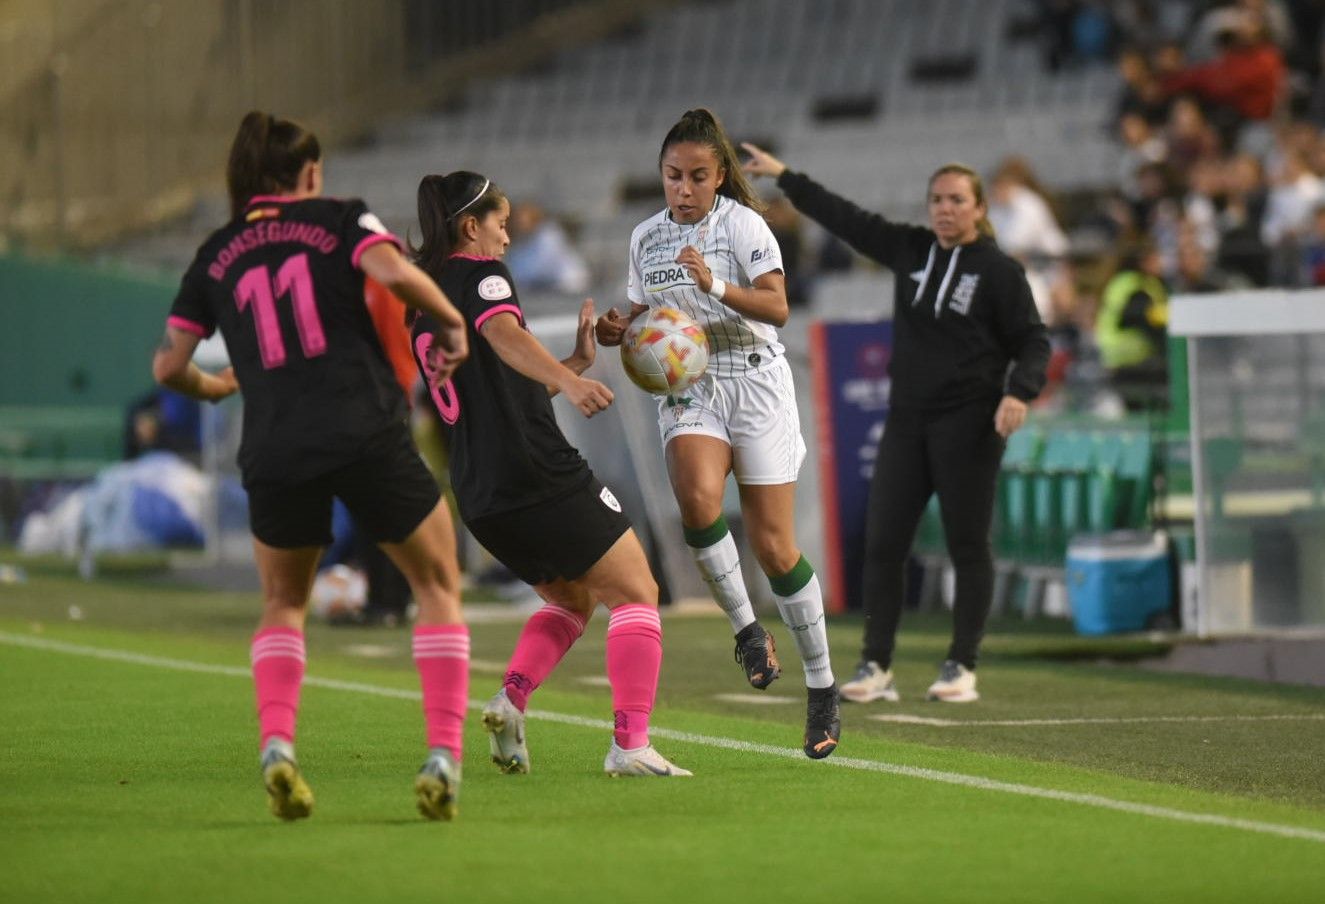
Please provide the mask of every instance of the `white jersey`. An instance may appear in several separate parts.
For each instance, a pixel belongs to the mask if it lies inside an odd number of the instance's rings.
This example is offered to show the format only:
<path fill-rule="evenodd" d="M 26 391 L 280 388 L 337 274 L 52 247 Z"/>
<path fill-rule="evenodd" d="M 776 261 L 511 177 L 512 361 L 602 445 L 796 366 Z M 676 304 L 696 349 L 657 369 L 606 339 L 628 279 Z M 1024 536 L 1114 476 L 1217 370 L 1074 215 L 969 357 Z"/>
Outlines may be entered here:
<path fill-rule="evenodd" d="M 630 301 L 655 307 L 674 307 L 687 313 L 705 329 L 709 345 L 709 373 L 720 378 L 738 376 L 761 369 L 784 352 L 773 326 L 752 319 L 703 293 L 676 259 L 682 248 L 691 244 L 700 251 L 714 276 L 733 286 L 749 287 L 761 275 L 783 269 L 780 250 L 770 228 L 758 213 L 726 196 L 718 195 L 711 211 L 696 224 L 675 224 L 667 208 L 639 224 L 631 235 L 627 296 Z"/>

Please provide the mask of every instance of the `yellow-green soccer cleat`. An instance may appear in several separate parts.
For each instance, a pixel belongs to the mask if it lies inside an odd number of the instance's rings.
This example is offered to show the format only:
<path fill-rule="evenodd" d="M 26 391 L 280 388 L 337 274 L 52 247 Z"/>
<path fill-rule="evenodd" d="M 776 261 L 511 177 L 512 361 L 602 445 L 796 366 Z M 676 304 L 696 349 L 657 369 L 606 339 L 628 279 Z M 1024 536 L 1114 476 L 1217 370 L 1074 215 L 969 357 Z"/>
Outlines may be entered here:
<path fill-rule="evenodd" d="M 449 751 L 442 749 L 433 752 L 418 773 L 414 785 L 419 812 L 428 819 L 451 821 L 458 815 L 458 802 L 461 774 L 461 765 L 455 762 Z"/>
<path fill-rule="evenodd" d="M 285 742 L 274 739 L 265 748 L 262 759 L 263 781 L 269 797 L 269 808 L 276 817 L 288 821 L 309 817 L 315 800 L 311 789 L 304 779 L 294 758 L 292 747 Z"/>

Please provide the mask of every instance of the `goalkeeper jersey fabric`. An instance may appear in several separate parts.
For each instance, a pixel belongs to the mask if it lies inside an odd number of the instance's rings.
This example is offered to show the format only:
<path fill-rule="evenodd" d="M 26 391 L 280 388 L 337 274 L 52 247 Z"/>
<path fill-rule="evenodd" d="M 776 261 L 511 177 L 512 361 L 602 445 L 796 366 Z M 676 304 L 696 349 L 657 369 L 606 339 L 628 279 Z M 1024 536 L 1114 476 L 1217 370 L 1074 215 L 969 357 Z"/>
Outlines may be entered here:
<path fill-rule="evenodd" d="M 592 475 L 586 463 L 557 425 L 547 387 L 509 367 L 480 333 L 483 326 L 492 316 L 514 315 L 524 327 L 524 316 L 507 267 L 498 259 L 456 255 L 432 276 L 466 320 L 470 356 L 441 387 L 430 387 L 431 397 L 442 419 L 448 447 L 452 485 L 462 517 L 468 520 L 510 511 L 558 497 L 589 483 Z M 430 315 L 419 314 L 412 325 L 413 347 L 421 372 L 428 373 L 427 351 L 438 326 Z"/>
<path fill-rule="evenodd" d="M 184 275 L 167 324 L 205 337 L 220 329 L 244 397 L 243 439 L 237 456 L 245 484 L 309 480 L 354 459 L 372 439 L 406 422 L 406 401 L 386 358 L 365 305 L 361 255 L 375 243 L 399 242 L 359 200 L 256 196 L 238 217 L 209 236 Z"/>

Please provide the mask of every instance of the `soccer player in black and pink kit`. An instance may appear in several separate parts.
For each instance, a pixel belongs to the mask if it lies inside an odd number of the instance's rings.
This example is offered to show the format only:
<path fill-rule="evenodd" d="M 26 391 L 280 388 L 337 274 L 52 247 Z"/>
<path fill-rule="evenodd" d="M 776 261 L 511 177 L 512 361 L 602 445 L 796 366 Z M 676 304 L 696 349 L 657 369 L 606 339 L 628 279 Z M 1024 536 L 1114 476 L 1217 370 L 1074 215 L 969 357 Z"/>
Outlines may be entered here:
<path fill-rule="evenodd" d="M 560 362 L 529 332 L 509 272 L 500 259 L 509 243 L 506 227 L 511 207 L 501 191 L 482 175 L 464 171 L 424 177 L 418 191 L 418 212 L 423 240 L 416 259 L 461 310 L 469 331 L 470 361 L 449 379 L 436 372 L 432 353 L 438 326 L 430 312 L 420 312 L 412 326 L 416 360 L 430 387 L 449 445 L 452 485 L 463 522 L 486 549 L 538 592 L 547 604 L 527 621 L 509 663 L 503 686 L 482 711 L 493 759 L 505 773 L 529 772 L 524 713 L 529 698 L 580 636 L 598 602 L 611 610 L 606 637 L 606 667 L 612 690 L 615 731 L 603 768 L 612 776 L 687 776 L 691 773 L 669 762 L 649 744 L 648 725 L 655 698 L 662 655 L 662 631 L 657 609 L 658 590 L 641 545 L 616 499 L 596 478 L 555 422 L 550 397 L 560 391 L 586 418 L 606 409 L 614 399 L 606 385 L 580 376 L 595 358 L 593 300 L 581 306 L 575 351 Z"/>
<path fill-rule="evenodd" d="M 332 497 L 341 497 L 360 527 L 379 543 L 407 578 L 420 609 L 412 646 L 421 681 L 429 755 L 414 784 L 419 808 L 430 819 L 454 817 L 461 774 L 461 737 L 468 690 L 469 633 L 462 619 L 454 531 L 435 482 L 421 462 L 406 424 L 406 404 L 365 307 L 364 275 L 371 277 L 434 322 L 437 377 L 443 380 L 468 355 L 464 321 L 434 282 L 401 254 L 399 243 L 359 200 L 322 199 L 321 153 L 317 138 L 297 124 L 255 111 L 244 116 L 230 151 L 227 176 L 233 218 L 205 241 L 183 279 L 152 366 L 158 382 L 193 398 L 215 402 L 241 389 L 245 399 L 242 443 L 237 457 L 248 496 L 256 562 L 263 588 L 264 610 L 250 649 L 261 734 L 261 767 L 273 814 L 287 820 L 309 816 L 314 800 L 294 755 L 295 723 L 305 665 L 304 620 L 317 562 L 330 539 Z M 190 361 L 199 340 L 220 329 L 234 368 L 206 374 Z"/>

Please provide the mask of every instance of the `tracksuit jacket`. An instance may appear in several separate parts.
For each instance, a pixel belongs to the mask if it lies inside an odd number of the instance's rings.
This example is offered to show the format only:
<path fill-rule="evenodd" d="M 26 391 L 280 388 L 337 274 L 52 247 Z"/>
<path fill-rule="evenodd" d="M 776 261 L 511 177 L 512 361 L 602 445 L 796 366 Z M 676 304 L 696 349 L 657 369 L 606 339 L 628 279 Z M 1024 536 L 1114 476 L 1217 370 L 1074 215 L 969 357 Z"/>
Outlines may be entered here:
<path fill-rule="evenodd" d="M 915 410 L 942 410 L 981 401 L 995 401 L 1007 393 L 1029 403 L 1043 388 L 1050 349 L 1046 329 L 1038 314 L 1022 266 L 1002 251 L 994 240 L 983 235 L 973 242 L 946 250 L 940 247 L 933 231 L 923 227 L 893 223 L 827 190 L 803 174 L 787 170 L 776 181 L 793 205 L 864 255 L 891 269 L 895 275 L 894 336 L 890 374 L 892 378 L 891 407 Z"/>

